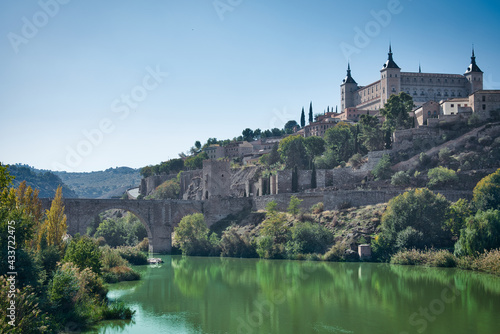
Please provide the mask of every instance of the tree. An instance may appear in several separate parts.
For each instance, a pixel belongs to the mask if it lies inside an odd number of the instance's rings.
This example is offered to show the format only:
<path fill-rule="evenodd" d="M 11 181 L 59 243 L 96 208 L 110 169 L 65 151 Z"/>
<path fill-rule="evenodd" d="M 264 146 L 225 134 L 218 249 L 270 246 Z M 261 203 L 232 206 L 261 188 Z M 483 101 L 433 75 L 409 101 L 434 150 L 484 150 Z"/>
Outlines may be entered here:
<path fill-rule="evenodd" d="M 391 162 L 390 157 L 388 154 L 384 154 L 383 156 L 372 171 L 372 174 L 375 176 L 376 180 L 386 179 L 390 177 L 392 172 L 391 169 Z"/>
<path fill-rule="evenodd" d="M 309 124 L 311 124 L 313 121 L 313 113 L 312 100 L 310 103 L 308 119 L 309 120 Z"/>
<path fill-rule="evenodd" d="M 208 235 L 209 229 L 205 223 L 203 214 L 199 213 L 184 216 L 177 227 L 174 227 L 175 239 L 184 255 L 206 255 L 209 246 Z"/>
<path fill-rule="evenodd" d="M 156 188 L 153 194 L 149 195 L 146 199 L 156 199 L 160 200 L 173 199 L 177 199 L 179 198 L 180 190 L 180 183 L 176 179 L 172 179 L 166 181 L 160 185 Z"/>
<path fill-rule="evenodd" d="M 458 238 L 460 235 L 460 231 L 466 226 L 466 222 L 472 215 L 471 205 L 467 200 L 463 199 L 459 199 L 459 200 L 451 205 L 448 211 L 446 224 L 448 229 L 452 232 L 453 237 Z"/>
<path fill-rule="evenodd" d="M 67 220 L 66 216 L 64 213 L 64 207 L 62 199 L 62 188 L 63 187 L 59 186 L 56 191 L 55 197 L 52 201 L 50 209 L 46 211 L 46 219 L 43 224 L 42 229 L 42 233 L 40 236 L 44 235 L 49 246 L 53 245 L 58 247 L 62 251 L 63 246 L 63 242 L 62 237 L 66 234 L 67 226 L 66 222 Z"/>
<path fill-rule="evenodd" d="M 291 169 L 297 167 L 300 169 L 304 169 L 308 163 L 306 150 L 304 144 L 304 138 L 300 135 L 296 135 L 294 136 L 289 136 L 280 141 L 278 151 L 280 155 L 281 159 L 285 164 L 287 168 Z"/>
<path fill-rule="evenodd" d="M 306 124 L 305 118 L 305 114 L 304 107 L 302 107 L 300 122 L 300 126 L 303 128 Z"/>
<path fill-rule="evenodd" d="M 101 260 L 101 250 L 97 244 L 94 240 L 87 236 L 82 236 L 76 235 L 71 241 L 68 246 L 64 258 L 64 262 L 70 262 L 77 266 L 81 271 L 89 267 L 95 274 L 100 274 L 102 265 Z"/>
<path fill-rule="evenodd" d="M 497 171 L 485 177 L 479 181 L 473 191 L 473 202 L 476 208 L 484 211 L 490 209 L 500 209 L 500 169 L 497 169 Z"/>
<path fill-rule="evenodd" d="M 304 143 L 306 151 L 308 156 L 311 161 L 317 156 L 319 156 L 324 153 L 325 149 L 325 142 L 323 138 L 315 136 L 311 136 L 306 138 L 305 137 Z"/>
<path fill-rule="evenodd" d="M 284 132 L 287 134 L 291 134 L 293 133 L 295 128 L 299 126 L 297 122 L 295 120 L 291 120 L 287 122 L 284 127 Z"/>
<path fill-rule="evenodd" d="M 298 214 L 300 210 L 299 206 L 303 200 L 300 199 L 293 195 L 293 196 L 290 197 L 290 200 L 289 205 L 287 210 L 290 214 L 294 216 L 298 215 Z"/>
<path fill-rule="evenodd" d="M 457 256 L 461 256 L 465 255 L 474 256 L 486 250 L 486 251 L 500 247 L 500 210 L 493 210 L 492 209 L 485 211 L 478 211 L 474 217 L 470 218 L 465 229 L 461 229 L 460 237 L 455 246 L 455 253 Z"/>
<path fill-rule="evenodd" d="M 94 235 L 95 238 L 102 237 L 106 240 L 106 242 L 109 246 L 114 247 L 125 245 L 127 240 L 127 232 L 124 228 L 123 224 L 118 224 L 117 220 L 111 219 L 107 219 L 102 222 L 98 227 Z"/>
<path fill-rule="evenodd" d="M 248 142 L 253 141 L 254 137 L 254 131 L 249 128 L 247 128 L 243 130 L 242 133 L 243 140 L 248 141 Z"/>
<path fill-rule="evenodd" d="M 411 96 L 404 92 L 399 93 L 401 94 L 395 95 L 391 95 L 384 107 L 380 112 L 385 118 L 383 128 L 388 130 L 392 133 L 397 129 L 405 129 L 413 127 L 413 120 L 409 114 L 413 108 L 413 100 Z"/>
<path fill-rule="evenodd" d="M 347 162 L 350 157 L 355 154 L 355 135 L 353 126 L 346 123 L 342 122 L 333 127 L 327 130 L 324 137 L 327 149 L 331 150 L 338 161 L 342 161 Z"/>
<path fill-rule="evenodd" d="M 425 188 L 410 190 L 390 200 L 386 209 L 382 217 L 382 236 L 391 246 L 393 250 L 398 250 L 404 248 L 413 248 L 422 249 L 426 247 L 447 247 L 451 242 L 451 235 L 445 224 L 449 203 L 441 194 L 435 194 L 431 191 Z"/>
<path fill-rule="evenodd" d="M 384 132 L 382 131 L 380 122 L 377 117 L 368 115 L 360 115 L 360 122 L 361 132 L 359 138 L 363 146 L 369 151 L 375 151 L 384 149 Z"/>
<path fill-rule="evenodd" d="M 197 169 L 201 169 L 203 165 L 203 160 L 209 159 L 208 158 L 208 156 L 206 152 L 201 152 L 203 153 L 198 154 L 195 156 L 188 157 L 184 162 L 184 165 L 186 169 L 191 170 Z"/>

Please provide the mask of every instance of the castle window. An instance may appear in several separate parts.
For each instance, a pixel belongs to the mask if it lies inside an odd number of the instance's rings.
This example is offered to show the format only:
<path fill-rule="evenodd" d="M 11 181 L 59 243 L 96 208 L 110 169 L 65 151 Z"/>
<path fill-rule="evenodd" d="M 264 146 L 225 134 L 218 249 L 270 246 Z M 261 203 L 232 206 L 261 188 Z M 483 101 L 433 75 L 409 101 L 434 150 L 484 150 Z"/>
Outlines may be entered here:
<path fill-rule="evenodd" d="M 429 81 L 430 82 L 432 83 L 432 78 L 430 78 Z"/>
<path fill-rule="evenodd" d="M 485 96 L 482 96 L 482 101 L 485 102 Z"/>
<path fill-rule="evenodd" d="M 447 79 L 445 79 L 445 83 L 447 83 Z"/>
<path fill-rule="evenodd" d="M 486 109 L 486 105 L 484 103 L 482 106 L 482 110 L 485 110 Z"/>
<path fill-rule="evenodd" d="M 413 81 L 416 82 L 416 78 L 415 77 Z"/>
<path fill-rule="evenodd" d="M 451 108 L 454 108 L 454 104 L 451 104 Z"/>
<path fill-rule="evenodd" d="M 414 89 L 413 95 L 417 96 L 415 95 L 417 95 L 417 91 L 415 90 Z"/>
<path fill-rule="evenodd" d="M 392 74 L 390 74 L 390 77 L 392 77 Z"/>
<path fill-rule="evenodd" d="M 432 116 L 431 115 L 431 111 L 428 111 L 428 117 Z"/>
<path fill-rule="evenodd" d="M 445 98 L 446 97 L 448 97 L 448 93 L 446 90 L 444 93 Z"/>
<path fill-rule="evenodd" d="M 460 91 L 459 93 L 458 91 L 458 96 L 461 97 L 462 96 Z"/>
<path fill-rule="evenodd" d="M 453 97 L 455 97 L 455 93 L 453 90 L 451 93 L 452 98 Z"/>
<path fill-rule="evenodd" d="M 437 79 L 437 82 L 440 82 L 440 79 Z"/>

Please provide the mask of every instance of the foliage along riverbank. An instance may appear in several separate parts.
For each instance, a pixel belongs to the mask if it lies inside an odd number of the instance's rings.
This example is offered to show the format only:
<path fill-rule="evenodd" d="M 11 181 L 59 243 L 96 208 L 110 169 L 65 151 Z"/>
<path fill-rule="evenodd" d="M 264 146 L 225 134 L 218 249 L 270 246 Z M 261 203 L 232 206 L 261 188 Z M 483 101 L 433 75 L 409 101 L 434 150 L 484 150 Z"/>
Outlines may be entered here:
<path fill-rule="evenodd" d="M 134 312 L 120 303 L 113 303 L 106 298 L 107 290 L 106 282 L 139 279 L 139 275 L 130 268 L 127 258 L 136 263 L 141 261 L 146 262 L 146 255 L 137 249 L 100 247 L 97 240 L 86 236 L 77 236 L 70 238 L 66 233 L 66 219 L 62 202 L 62 190 L 58 188 L 50 209 L 43 213 L 37 192 L 23 182 L 16 188 L 9 188 L 12 179 L 5 166 L 0 165 L 0 249 L 2 260 L 0 264 L 0 333 L 56 333 L 63 331 L 81 330 L 101 320 L 116 319 L 130 319 Z"/>
<path fill-rule="evenodd" d="M 478 182 L 474 190 L 474 196 L 471 202 L 462 199 L 453 203 L 425 188 L 411 189 L 384 205 L 345 209 L 337 212 L 323 212 L 323 203 L 317 203 L 307 213 L 299 209 L 300 200 L 292 195 L 287 212 L 276 211 L 276 203 L 272 202 L 268 205 L 264 220 L 258 224 L 248 226 L 230 225 L 220 235 L 208 229 L 201 214 L 187 215 L 174 230 L 174 244 L 184 255 L 247 257 L 257 257 L 273 259 L 321 260 L 330 261 L 360 261 L 355 246 L 369 242 L 373 251 L 372 261 L 431 266 L 456 267 L 500 275 L 500 169 Z M 346 224 L 347 216 L 351 221 Z"/>

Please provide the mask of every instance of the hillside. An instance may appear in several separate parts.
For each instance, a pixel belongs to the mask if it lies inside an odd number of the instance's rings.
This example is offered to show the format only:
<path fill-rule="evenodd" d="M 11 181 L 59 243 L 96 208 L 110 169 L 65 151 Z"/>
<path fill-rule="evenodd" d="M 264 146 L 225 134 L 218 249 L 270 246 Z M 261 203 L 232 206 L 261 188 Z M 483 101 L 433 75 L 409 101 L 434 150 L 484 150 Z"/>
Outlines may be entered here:
<path fill-rule="evenodd" d="M 66 184 L 81 198 L 110 198 L 115 196 L 119 196 L 128 188 L 139 186 L 141 178 L 138 169 L 134 169 L 127 167 L 119 167 L 115 168 L 111 168 L 101 171 L 82 173 L 54 172 Z M 119 193 L 115 192 L 119 189 Z"/>
<path fill-rule="evenodd" d="M 16 188 L 22 181 L 26 181 L 27 185 L 37 189 L 40 191 L 39 198 L 43 198 L 54 197 L 56 189 L 60 185 L 62 185 L 63 197 L 70 198 L 75 198 L 79 196 L 63 182 L 60 177 L 49 171 L 43 171 L 34 169 L 28 166 L 20 165 L 11 165 L 8 169 L 11 176 L 15 177 L 13 184 Z"/>

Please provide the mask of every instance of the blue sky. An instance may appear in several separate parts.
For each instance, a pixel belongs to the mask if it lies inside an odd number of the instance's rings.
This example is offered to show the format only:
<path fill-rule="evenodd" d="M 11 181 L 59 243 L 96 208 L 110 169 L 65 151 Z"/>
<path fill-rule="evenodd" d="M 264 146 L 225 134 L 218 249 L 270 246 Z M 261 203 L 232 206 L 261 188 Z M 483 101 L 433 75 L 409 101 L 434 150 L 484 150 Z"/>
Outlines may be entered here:
<path fill-rule="evenodd" d="M 500 77 L 498 33 L 500 29 L 500 1 L 492 1 L 360 0 L 356 1 L 298 0 L 279 1 L 261 0 L 143 0 L 139 1 L 53 0 L 7 0 L 0 3 L 0 158 L 3 163 L 25 163 L 38 168 L 73 171 L 91 171 L 120 166 L 140 167 L 164 161 L 188 150 L 197 139 L 204 142 L 210 137 L 222 139 L 237 137 L 244 128 L 280 128 L 290 119 L 299 120 L 301 108 L 313 103 L 315 114 L 339 104 L 339 86 L 345 75 L 348 57 L 351 63 L 352 75 L 361 86 L 379 79 L 379 71 L 387 56 L 388 43 L 392 43 L 394 59 L 403 71 L 417 71 L 420 62 L 423 72 L 464 73 L 470 61 L 471 45 L 475 46 L 478 66 L 484 71 L 485 88 L 500 89 Z"/>

